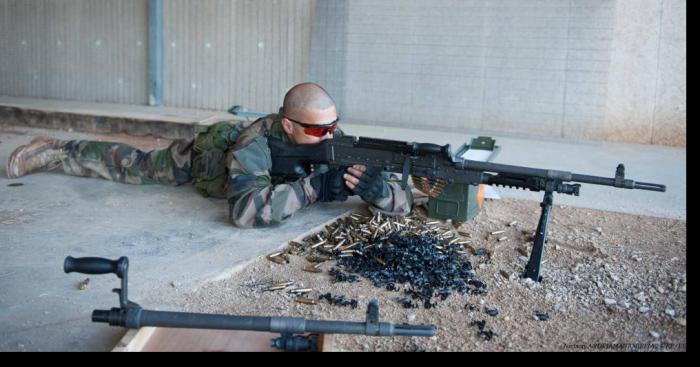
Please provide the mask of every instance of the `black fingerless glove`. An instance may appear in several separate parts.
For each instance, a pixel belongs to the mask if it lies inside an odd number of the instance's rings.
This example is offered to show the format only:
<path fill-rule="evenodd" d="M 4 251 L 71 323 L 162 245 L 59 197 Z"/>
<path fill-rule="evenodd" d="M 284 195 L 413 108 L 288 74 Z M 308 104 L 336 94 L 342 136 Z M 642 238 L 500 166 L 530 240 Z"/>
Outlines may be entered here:
<path fill-rule="evenodd" d="M 364 201 L 372 203 L 381 198 L 385 198 L 389 196 L 389 187 L 383 178 L 381 169 L 374 167 L 368 167 L 367 169 L 360 178 L 360 182 L 353 190 L 353 192 L 361 197 Z"/>
<path fill-rule="evenodd" d="M 310 179 L 310 182 L 317 195 L 318 199 L 317 200 L 322 202 L 345 201 L 352 194 L 346 186 L 343 176 L 345 173 L 345 169 L 337 169 L 333 168 L 328 170 L 326 173 L 320 174 Z"/>

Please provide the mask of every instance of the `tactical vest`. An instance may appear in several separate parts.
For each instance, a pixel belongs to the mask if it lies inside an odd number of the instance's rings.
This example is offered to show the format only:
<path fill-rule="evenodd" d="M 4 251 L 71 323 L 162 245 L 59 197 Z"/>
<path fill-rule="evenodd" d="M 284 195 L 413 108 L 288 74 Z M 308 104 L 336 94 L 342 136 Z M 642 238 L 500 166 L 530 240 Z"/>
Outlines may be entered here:
<path fill-rule="evenodd" d="M 197 134 L 193 145 L 192 164 L 192 171 L 193 183 L 198 192 L 206 197 L 225 198 L 226 196 L 225 188 L 228 178 L 226 160 L 226 153 L 230 147 L 234 145 L 240 135 L 250 123 L 246 122 L 223 121 L 211 126 L 199 126 L 194 129 Z"/>

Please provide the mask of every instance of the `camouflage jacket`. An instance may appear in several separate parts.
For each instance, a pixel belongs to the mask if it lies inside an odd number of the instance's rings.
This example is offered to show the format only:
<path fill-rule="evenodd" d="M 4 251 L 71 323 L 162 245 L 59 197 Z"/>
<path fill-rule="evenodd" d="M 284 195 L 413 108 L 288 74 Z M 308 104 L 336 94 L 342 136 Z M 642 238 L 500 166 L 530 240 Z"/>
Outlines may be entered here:
<path fill-rule="evenodd" d="M 317 201 L 317 196 L 311 185 L 310 180 L 316 173 L 292 182 L 280 182 L 280 178 L 272 177 L 269 172 L 272 166 L 271 153 L 267 143 L 267 137 L 272 136 L 288 142 L 289 138 L 282 128 L 280 114 L 271 114 L 254 122 L 239 134 L 235 142 L 225 153 L 228 176 L 226 187 L 226 197 L 229 203 L 229 216 L 232 223 L 239 227 L 258 227 L 276 224 L 287 218 L 297 211 Z M 390 215 L 402 215 L 410 212 L 412 204 L 412 196 L 409 189 L 406 193 L 398 184 L 399 176 L 391 174 L 385 177 L 389 186 L 389 196 L 368 204 Z M 337 130 L 335 135 L 343 133 Z"/>

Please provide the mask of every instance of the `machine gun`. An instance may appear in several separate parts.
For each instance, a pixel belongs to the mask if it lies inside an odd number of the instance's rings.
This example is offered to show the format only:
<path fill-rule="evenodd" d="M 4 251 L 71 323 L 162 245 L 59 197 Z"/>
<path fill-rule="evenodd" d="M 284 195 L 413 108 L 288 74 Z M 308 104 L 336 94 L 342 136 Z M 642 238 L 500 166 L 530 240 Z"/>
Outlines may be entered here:
<path fill-rule="evenodd" d="M 389 172 L 402 174 L 402 188 L 406 190 L 408 177 L 411 176 L 416 187 L 433 198 L 452 185 L 478 185 L 483 184 L 523 189 L 537 192 L 544 191 L 544 198 L 540 205 L 542 209 L 531 253 L 523 275 L 535 281 L 541 281 L 540 271 L 546 238 L 548 221 L 553 203 L 553 193 L 579 196 L 581 183 L 610 186 L 620 188 L 665 192 L 665 185 L 633 181 L 625 178 L 625 168 L 623 164 L 618 165 L 614 178 L 610 178 L 578 174 L 564 171 L 507 165 L 453 158 L 450 145 L 441 146 L 428 143 L 415 143 L 362 137 L 344 136 L 323 141 L 315 145 L 292 145 L 275 138 L 268 138 L 272 159 L 271 175 L 294 176 L 303 176 L 315 165 L 324 164 L 330 167 L 346 167 L 354 165 L 361 165 L 377 167 Z"/>
<path fill-rule="evenodd" d="M 148 326 L 174 328 L 263 331 L 278 332 L 282 335 L 272 341 L 271 347 L 286 351 L 319 351 L 319 334 L 355 334 L 373 336 L 419 336 L 428 337 L 436 335 L 435 325 L 414 325 L 379 322 L 379 311 L 377 300 L 369 301 L 365 322 L 310 320 L 292 317 L 258 317 L 212 314 L 172 312 L 144 310 L 141 306 L 128 300 L 128 258 L 124 257 L 114 260 L 99 258 L 75 258 L 68 256 L 64 262 L 64 273 L 77 272 L 87 274 L 114 274 L 121 279 L 121 288 L 113 289 L 119 296 L 119 307 L 108 310 L 93 310 L 92 321 L 132 329 L 136 329 Z"/>

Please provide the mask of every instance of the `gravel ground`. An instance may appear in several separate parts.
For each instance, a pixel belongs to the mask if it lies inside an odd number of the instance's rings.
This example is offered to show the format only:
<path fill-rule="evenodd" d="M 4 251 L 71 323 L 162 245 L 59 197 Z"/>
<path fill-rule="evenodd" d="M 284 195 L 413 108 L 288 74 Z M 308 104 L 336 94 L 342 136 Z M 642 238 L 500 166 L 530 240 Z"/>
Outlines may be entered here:
<path fill-rule="evenodd" d="M 539 217 L 539 203 L 531 201 L 500 200 L 487 202 L 483 211 L 474 221 L 463 224 L 456 229 L 471 233 L 474 249 L 485 248 L 491 256 L 469 256 L 478 278 L 488 284 L 488 293 L 481 295 L 462 295 L 455 293 L 431 309 L 417 308 L 405 309 L 394 300 L 403 293 L 374 287 L 366 278 L 356 283 L 332 283 L 327 271 L 336 265 L 334 261 L 323 263 L 320 275 L 301 271 L 309 263 L 302 257 L 290 256 L 290 264 L 276 264 L 263 257 L 229 279 L 204 285 L 195 292 L 187 293 L 181 306 L 188 311 L 242 315 L 289 316 L 329 320 L 364 321 L 368 300 L 378 299 L 380 303 L 380 321 L 396 323 L 433 324 L 437 326 L 437 335 L 429 338 L 411 337 L 374 337 L 339 335 L 335 338 L 335 350 L 343 351 L 686 351 L 686 222 L 682 221 L 584 209 L 555 205 L 550 218 L 549 240 L 544 259 L 542 284 L 518 277 L 525 265 L 524 249 L 529 253 L 533 233 Z M 286 291 L 263 291 L 271 282 L 295 281 L 294 287 L 313 288 L 310 299 L 328 292 L 357 300 L 360 306 L 355 309 L 332 305 L 322 299 L 315 305 L 297 304 Z M 494 331 L 493 337 L 488 341 L 473 322 L 486 321 L 484 330 Z M 547 321 L 536 319 L 535 312 L 547 313 Z M 495 317 L 485 313 L 486 308 L 499 310 Z"/>

